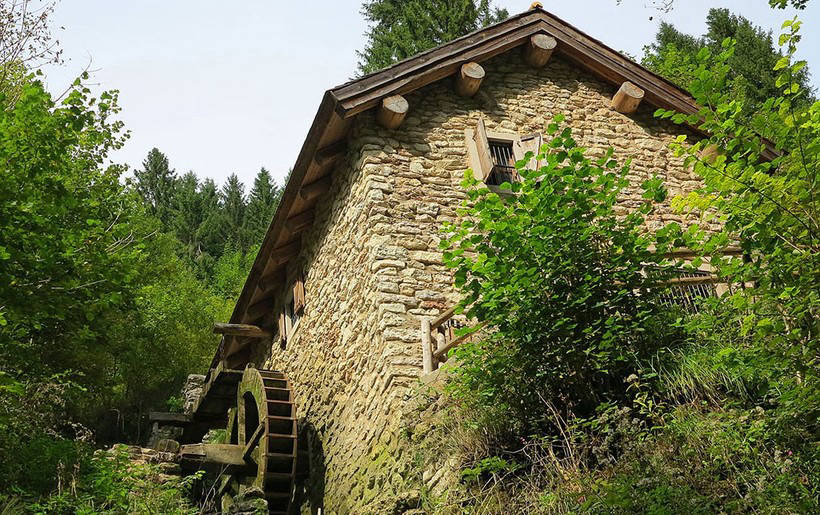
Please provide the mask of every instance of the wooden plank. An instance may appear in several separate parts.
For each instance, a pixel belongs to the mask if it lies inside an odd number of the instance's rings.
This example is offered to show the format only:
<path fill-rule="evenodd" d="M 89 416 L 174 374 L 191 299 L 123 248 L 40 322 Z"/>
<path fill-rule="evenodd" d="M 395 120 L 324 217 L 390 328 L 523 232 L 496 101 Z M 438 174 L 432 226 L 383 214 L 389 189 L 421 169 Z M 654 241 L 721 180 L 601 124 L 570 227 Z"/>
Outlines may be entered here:
<path fill-rule="evenodd" d="M 512 17 L 492 26 L 480 29 L 448 43 L 424 52 L 379 71 L 341 85 L 332 90 L 335 96 L 340 99 L 347 99 L 389 84 L 398 77 L 410 74 L 416 74 L 429 69 L 465 49 L 485 41 L 502 37 L 524 26 L 538 22 L 543 14 L 534 12 L 526 12 Z"/>
<path fill-rule="evenodd" d="M 707 275 L 709 276 L 685 277 L 680 277 L 671 279 L 657 283 L 657 286 L 663 287 L 680 286 L 706 284 L 716 284 L 726 281 L 715 275 Z"/>
<path fill-rule="evenodd" d="M 256 325 L 244 324 L 215 323 L 213 327 L 213 332 L 216 334 L 222 334 L 236 336 L 241 336 L 251 338 L 268 338 L 272 336 L 272 333 Z"/>
<path fill-rule="evenodd" d="M 247 460 L 257 443 L 264 433 L 265 429 L 265 423 L 261 422 L 257 427 L 254 432 L 249 438 L 245 438 L 247 442 L 242 453 L 243 460 Z"/>
<path fill-rule="evenodd" d="M 180 446 L 180 458 L 184 465 L 205 465 L 207 464 L 240 467 L 244 468 L 247 465 L 243 457 L 243 446 L 235 444 L 210 444 L 198 443 Z"/>
<path fill-rule="evenodd" d="M 455 306 L 453 306 L 440 315 L 430 323 L 431 330 L 435 330 L 443 324 L 453 316 L 455 310 Z"/>
<path fill-rule="evenodd" d="M 152 422 L 157 422 L 163 425 L 179 426 L 180 427 L 184 426 L 191 422 L 191 418 L 189 414 L 181 413 L 161 412 L 151 411 L 149 414 L 149 420 Z"/>
<path fill-rule="evenodd" d="M 446 357 L 446 355 L 449 351 L 473 336 L 475 336 L 478 331 L 476 331 L 461 336 L 451 341 L 450 343 L 436 349 L 433 353 L 433 357 L 438 360 Z M 481 327 L 485 326 L 486 322 L 481 324 Z"/>
<path fill-rule="evenodd" d="M 408 75 L 403 75 L 372 90 L 363 92 L 358 96 L 342 100 L 340 104 L 344 117 L 348 118 L 376 106 L 381 99 L 391 94 L 405 94 L 455 73 L 464 61 L 482 62 L 523 43 L 528 36 L 532 34 L 533 29 L 525 24 L 522 28 L 517 24 L 513 24 L 498 37 L 479 38 L 477 45 L 472 47 L 462 48 L 457 52 L 450 52 L 442 61 L 425 73 L 416 73 Z M 529 25 L 538 25 L 539 20 L 531 19 Z"/>
<path fill-rule="evenodd" d="M 257 287 L 260 293 L 257 297 L 264 297 L 275 291 L 284 287 L 285 281 L 285 276 L 284 272 L 280 267 L 262 275 L 257 284 Z"/>

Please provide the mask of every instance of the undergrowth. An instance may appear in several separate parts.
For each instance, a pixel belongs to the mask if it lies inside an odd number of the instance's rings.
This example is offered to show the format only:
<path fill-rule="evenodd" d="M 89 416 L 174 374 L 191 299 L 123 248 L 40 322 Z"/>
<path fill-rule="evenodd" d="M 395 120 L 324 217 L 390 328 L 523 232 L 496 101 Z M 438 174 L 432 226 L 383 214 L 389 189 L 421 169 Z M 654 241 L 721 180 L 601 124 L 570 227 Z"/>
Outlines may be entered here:
<path fill-rule="evenodd" d="M 189 494 L 197 475 L 180 478 L 163 474 L 158 464 L 131 462 L 127 448 L 119 447 L 109 453 L 99 451 L 80 460 L 68 470 L 63 469 L 58 472 L 58 483 L 54 492 L 37 500 L 31 500 L 26 497 L 10 495 L 0 499 L 0 512 L 4 515 L 14 515 L 26 513 L 90 515 L 100 513 L 116 514 L 133 513 L 181 515 L 199 513 L 199 509 L 191 503 Z"/>

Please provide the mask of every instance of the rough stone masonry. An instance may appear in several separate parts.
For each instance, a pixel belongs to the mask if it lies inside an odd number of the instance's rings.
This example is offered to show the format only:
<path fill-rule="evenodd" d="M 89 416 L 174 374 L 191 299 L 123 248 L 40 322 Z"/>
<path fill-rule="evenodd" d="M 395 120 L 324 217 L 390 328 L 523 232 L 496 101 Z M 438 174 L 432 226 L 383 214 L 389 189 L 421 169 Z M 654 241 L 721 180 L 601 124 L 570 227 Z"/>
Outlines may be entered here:
<path fill-rule="evenodd" d="M 463 99 L 454 93 L 451 79 L 444 79 L 407 95 L 411 110 L 403 124 L 393 131 L 379 127 L 371 111 L 356 117 L 345 158 L 335 169 L 332 187 L 319 203 L 314 228 L 305 234 L 301 253 L 289 272 L 301 271 L 305 276 L 306 308 L 283 350 L 276 342 L 263 366 L 287 371 L 293 382 L 299 415 L 318 438 L 312 453 L 312 470 L 324 471 L 311 479 L 314 488 L 319 488 L 325 513 L 372 513 L 388 497 L 400 494 L 409 456 L 399 430 L 402 411 L 421 373 L 420 317 L 437 315 L 458 300 L 438 246 L 442 222 L 455 219 L 457 208 L 466 197 L 460 183 L 468 163 L 464 131 L 483 117 L 488 130 L 540 134 L 556 114 L 564 114 L 578 142 L 597 157 L 613 146 L 618 162 L 633 158 L 630 178 L 635 186 L 623 198 L 619 207 L 625 211 L 641 202 L 639 184 L 654 175 L 663 177 L 671 194 L 693 190 L 700 183 L 667 146 L 684 130 L 670 123 L 652 118 L 652 106 L 644 105 L 633 115 L 618 114 L 609 107 L 615 89 L 557 55 L 542 69 L 533 69 L 524 63 L 518 48 L 483 63 L 487 75 L 477 96 Z M 679 219 L 666 205 L 654 214 L 653 226 Z"/>

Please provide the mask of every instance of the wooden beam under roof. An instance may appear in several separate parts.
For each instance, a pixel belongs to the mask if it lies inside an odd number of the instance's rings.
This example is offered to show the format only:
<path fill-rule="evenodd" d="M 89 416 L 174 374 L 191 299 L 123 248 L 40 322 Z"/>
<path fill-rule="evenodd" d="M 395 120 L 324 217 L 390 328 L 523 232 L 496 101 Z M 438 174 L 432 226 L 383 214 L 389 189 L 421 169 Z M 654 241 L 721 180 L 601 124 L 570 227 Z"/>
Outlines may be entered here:
<path fill-rule="evenodd" d="M 286 262 L 290 259 L 298 255 L 301 247 L 301 243 L 297 238 L 297 240 L 274 249 L 270 256 L 269 261 L 271 266 L 276 267 Z"/>
<path fill-rule="evenodd" d="M 247 319 L 254 321 L 273 311 L 274 307 L 274 303 L 272 299 L 266 297 L 259 301 L 249 306 L 246 311 Z"/>
<path fill-rule="evenodd" d="M 317 166 L 321 168 L 324 168 L 329 165 L 335 163 L 338 159 L 342 157 L 347 147 L 347 142 L 344 138 L 338 141 L 321 148 L 317 151 L 314 157 L 314 161 Z"/>
<path fill-rule="evenodd" d="M 288 218 L 285 224 L 285 228 L 290 234 L 294 235 L 299 233 L 310 227 L 313 223 L 315 214 L 315 209 L 311 209 L 292 216 Z"/>
<path fill-rule="evenodd" d="M 309 202 L 317 198 L 326 191 L 327 191 L 332 183 L 332 175 L 326 175 L 302 187 L 300 191 L 300 195 L 303 200 Z"/>
<path fill-rule="evenodd" d="M 213 331 L 215 334 L 219 334 L 235 336 L 240 336 L 250 338 L 269 338 L 273 335 L 271 332 L 255 325 L 244 324 L 215 323 L 213 327 Z"/>

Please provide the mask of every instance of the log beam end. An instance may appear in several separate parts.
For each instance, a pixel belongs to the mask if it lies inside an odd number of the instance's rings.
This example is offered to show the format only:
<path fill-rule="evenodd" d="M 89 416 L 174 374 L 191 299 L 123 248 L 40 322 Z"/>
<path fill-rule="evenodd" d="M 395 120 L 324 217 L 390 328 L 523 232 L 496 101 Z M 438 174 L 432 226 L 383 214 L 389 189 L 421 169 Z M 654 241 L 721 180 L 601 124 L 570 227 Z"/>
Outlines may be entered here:
<path fill-rule="evenodd" d="M 557 41 L 552 37 L 546 34 L 537 34 L 530 37 L 524 48 L 524 56 L 527 63 L 531 66 L 539 68 L 544 66 L 549 60 L 554 51 L 557 46 Z"/>
<path fill-rule="evenodd" d="M 613 97 L 611 104 L 611 108 L 623 114 L 630 114 L 635 112 L 643 99 L 645 94 L 644 90 L 640 88 L 631 82 L 625 81 Z"/>
<path fill-rule="evenodd" d="M 399 95 L 393 95 L 383 99 L 376 115 L 377 121 L 384 127 L 390 129 L 394 129 L 400 126 L 404 119 L 409 109 L 409 104 L 403 96 Z"/>

